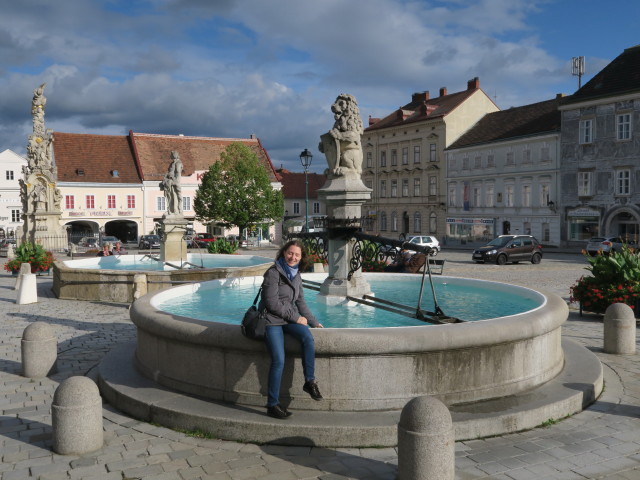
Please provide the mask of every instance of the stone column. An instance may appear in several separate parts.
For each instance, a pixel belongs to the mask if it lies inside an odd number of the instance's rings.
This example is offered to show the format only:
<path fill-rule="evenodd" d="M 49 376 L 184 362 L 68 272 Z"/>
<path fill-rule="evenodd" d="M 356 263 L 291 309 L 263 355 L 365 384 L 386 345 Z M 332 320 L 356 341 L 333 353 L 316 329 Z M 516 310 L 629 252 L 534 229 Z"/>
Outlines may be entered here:
<path fill-rule="evenodd" d="M 628 305 L 621 303 L 615 303 L 607 307 L 604 318 L 604 352 L 615 354 L 634 354 L 636 350 L 636 321 L 634 311 Z"/>

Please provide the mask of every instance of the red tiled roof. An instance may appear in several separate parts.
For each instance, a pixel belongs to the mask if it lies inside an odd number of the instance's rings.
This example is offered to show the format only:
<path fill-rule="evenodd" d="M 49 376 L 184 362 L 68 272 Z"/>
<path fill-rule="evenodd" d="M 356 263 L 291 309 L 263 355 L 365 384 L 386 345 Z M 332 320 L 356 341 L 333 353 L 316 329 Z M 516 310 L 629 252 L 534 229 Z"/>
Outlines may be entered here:
<path fill-rule="evenodd" d="M 385 117 L 381 119 L 369 118 L 370 126 L 364 130 L 367 132 L 379 129 L 403 125 L 428 120 L 439 117 L 443 117 L 450 113 L 474 93 L 479 90 L 479 82 L 477 78 L 469 82 L 469 88 L 463 91 L 437 97 L 433 98 L 428 98 L 428 92 L 425 91 L 426 99 L 418 93 L 414 95 L 411 102 L 403 106 Z M 442 93 L 447 92 L 444 89 Z"/>
<path fill-rule="evenodd" d="M 560 132 L 561 116 L 558 107 L 562 100 L 562 96 L 554 99 L 487 114 L 483 117 L 470 129 L 455 142 L 449 146 L 447 150 L 512 138 L 521 137 L 551 132 Z"/>
<path fill-rule="evenodd" d="M 296 173 L 290 172 L 284 169 L 282 169 L 277 172 L 281 179 L 281 183 L 283 184 L 283 192 L 284 198 L 292 199 L 297 198 L 305 198 L 305 173 Z M 317 198 L 317 190 L 324 186 L 327 178 L 325 174 L 308 173 L 308 198 Z"/>
<path fill-rule="evenodd" d="M 58 180 L 64 182 L 119 183 L 140 183 L 140 177 L 136 168 L 133 153 L 128 137 L 120 136 L 81 134 L 54 132 L 53 153 L 58 172 Z M 116 169 L 119 175 L 115 178 L 112 173 Z"/>
<path fill-rule="evenodd" d="M 275 170 L 268 154 L 257 138 L 244 139 L 182 136 L 178 135 L 161 135 L 130 132 L 143 175 L 144 180 L 162 180 L 171 161 L 170 156 L 171 151 L 177 151 L 183 164 L 183 175 L 188 176 L 197 171 L 208 170 L 209 166 L 219 160 L 221 152 L 232 143 L 237 142 L 243 143 L 253 150 L 264 165 L 268 172 L 271 181 L 277 181 Z"/>

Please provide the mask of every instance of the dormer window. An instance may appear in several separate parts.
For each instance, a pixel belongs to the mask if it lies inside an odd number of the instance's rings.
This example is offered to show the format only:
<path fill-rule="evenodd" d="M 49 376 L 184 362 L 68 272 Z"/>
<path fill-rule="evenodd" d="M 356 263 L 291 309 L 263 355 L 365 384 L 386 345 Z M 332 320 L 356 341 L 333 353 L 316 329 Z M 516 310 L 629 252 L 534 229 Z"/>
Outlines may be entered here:
<path fill-rule="evenodd" d="M 119 177 L 119 174 L 118 170 L 112 170 L 111 173 L 113 177 Z"/>
<path fill-rule="evenodd" d="M 84 176 L 85 174 L 85 173 L 84 169 L 76 169 L 76 174 L 79 176 Z"/>

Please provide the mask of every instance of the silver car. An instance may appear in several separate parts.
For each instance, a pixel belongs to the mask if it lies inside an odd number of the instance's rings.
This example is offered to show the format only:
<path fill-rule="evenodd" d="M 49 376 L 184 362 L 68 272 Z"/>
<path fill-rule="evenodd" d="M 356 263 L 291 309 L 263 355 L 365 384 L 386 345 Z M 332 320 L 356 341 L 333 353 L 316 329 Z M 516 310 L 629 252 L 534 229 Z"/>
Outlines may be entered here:
<path fill-rule="evenodd" d="M 600 252 L 607 254 L 620 251 L 624 245 L 626 245 L 632 248 L 637 248 L 637 243 L 632 240 L 626 240 L 618 236 L 610 236 L 606 237 L 594 237 L 589 240 L 586 247 L 586 250 L 588 254 L 593 256 Z"/>
<path fill-rule="evenodd" d="M 422 236 L 412 236 L 408 237 L 406 241 L 413 244 L 421 246 L 426 246 L 431 248 L 435 251 L 431 254 L 433 255 L 437 254 L 440 250 L 439 241 L 433 236 L 429 236 L 426 235 Z"/>

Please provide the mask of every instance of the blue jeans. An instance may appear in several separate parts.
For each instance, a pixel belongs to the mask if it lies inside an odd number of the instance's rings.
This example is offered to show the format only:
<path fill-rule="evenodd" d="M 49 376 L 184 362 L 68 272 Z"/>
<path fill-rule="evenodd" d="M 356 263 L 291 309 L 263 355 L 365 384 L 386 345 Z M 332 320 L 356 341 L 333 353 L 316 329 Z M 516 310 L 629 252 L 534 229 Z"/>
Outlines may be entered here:
<path fill-rule="evenodd" d="M 310 328 L 306 325 L 290 323 L 280 326 L 267 326 L 266 330 L 265 341 L 271 357 L 271 363 L 268 378 L 268 393 L 267 408 L 279 404 L 280 387 L 285 360 L 284 337 L 285 333 L 290 335 L 297 339 L 301 344 L 302 348 L 302 358 L 303 370 L 305 381 L 310 381 L 315 379 L 315 349 L 313 336 L 310 331 Z"/>

